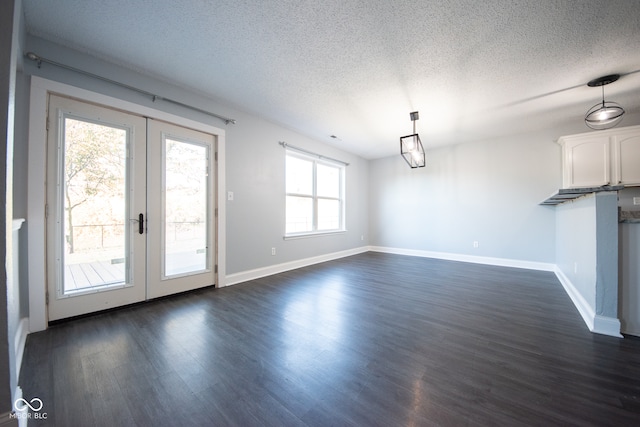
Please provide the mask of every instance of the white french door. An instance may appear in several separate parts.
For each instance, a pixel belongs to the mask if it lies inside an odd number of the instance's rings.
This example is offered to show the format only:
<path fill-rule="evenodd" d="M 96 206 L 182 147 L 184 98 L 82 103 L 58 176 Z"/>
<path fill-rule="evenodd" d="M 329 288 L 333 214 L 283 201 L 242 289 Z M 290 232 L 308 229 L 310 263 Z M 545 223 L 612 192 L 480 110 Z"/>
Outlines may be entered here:
<path fill-rule="evenodd" d="M 215 141 L 214 136 L 120 111 L 51 94 L 48 112 L 47 232 L 48 318 L 54 320 L 80 315 L 214 284 L 215 278 L 214 164 Z"/>
<path fill-rule="evenodd" d="M 147 298 L 154 298 L 214 284 L 215 225 L 214 218 L 214 136 L 157 120 L 148 119 L 148 161 L 147 166 L 149 187 L 147 191 L 149 232 L 147 236 L 148 247 L 147 270 Z"/>

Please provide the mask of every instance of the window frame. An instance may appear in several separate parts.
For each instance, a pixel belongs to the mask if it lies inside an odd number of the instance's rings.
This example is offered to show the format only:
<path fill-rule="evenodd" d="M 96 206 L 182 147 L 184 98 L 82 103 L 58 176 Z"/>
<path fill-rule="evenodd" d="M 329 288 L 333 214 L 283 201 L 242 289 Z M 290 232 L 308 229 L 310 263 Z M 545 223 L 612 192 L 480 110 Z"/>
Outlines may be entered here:
<path fill-rule="evenodd" d="M 309 237 L 342 233 L 346 232 L 346 212 L 345 208 L 346 204 L 346 164 L 336 161 L 329 160 L 318 155 L 313 155 L 301 152 L 286 146 L 285 151 L 285 204 L 284 239 L 291 239 Z M 286 163 L 289 156 L 303 160 L 312 162 L 312 195 L 287 192 L 287 168 Z M 287 232 L 287 198 L 291 196 L 294 197 L 304 197 L 312 199 L 312 229 L 307 231 Z M 339 173 L 339 197 L 318 196 L 318 165 L 328 166 L 337 169 Z M 339 205 L 339 227 L 330 229 L 318 229 L 318 200 L 331 200 L 338 201 Z"/>

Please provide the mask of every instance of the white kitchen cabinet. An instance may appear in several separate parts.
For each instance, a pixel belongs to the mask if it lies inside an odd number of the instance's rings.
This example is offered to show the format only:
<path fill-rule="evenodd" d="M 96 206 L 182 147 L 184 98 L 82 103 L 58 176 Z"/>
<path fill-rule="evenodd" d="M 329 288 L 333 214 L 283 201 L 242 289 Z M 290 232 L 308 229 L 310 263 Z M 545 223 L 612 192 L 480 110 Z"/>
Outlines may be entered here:
<path fill-rule="evenodd" d="M 605 185 L 625 185 L 629 186 L 640 185 L 640 125 L 621 128 L 560 137 L 558 142 L 562 147 L 563 169 L 563 188 L 597 187 Z"/>
<path fill-rule="evenodd" d="M 634 133 L 627 133 L 613 136 L 612 141 L 614 153 L 614 164 L 618 166 L 612 170 L 613 174 L 614 183 L 626 185 L 640 185 L 640 129 Z"/>

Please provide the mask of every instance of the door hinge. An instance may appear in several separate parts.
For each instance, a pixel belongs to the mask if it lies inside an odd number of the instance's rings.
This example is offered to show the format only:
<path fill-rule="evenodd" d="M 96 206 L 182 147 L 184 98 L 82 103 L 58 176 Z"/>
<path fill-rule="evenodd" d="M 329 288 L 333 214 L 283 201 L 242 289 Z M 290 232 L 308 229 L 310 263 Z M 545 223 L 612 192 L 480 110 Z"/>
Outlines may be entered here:
<path fill-rule="evenodd" d="M 44 211 L 44 215 L 46 220 L 48 217 L 48 204 L 45 204 Z"/>
<path fill-rule="evenodd" d="M 214 215 L 217 219 L 218 215 L 218 208 L 215 208 L 214 213 Z"/>
<path fill-rule="evenodd" d="M 217 163 L 218 160 L 218 152 L 216 151 L 214 155 L 214 158 Z"/>
<path fill-rule="evenodd" d="M 46 292 L 45 297 L 45 302 L 47 306 L 49 303 L 49 292 Z"/>
<path fill-rule="evenodd" d="M 49 124 L 50 120 L 49 119 L 49 115 L 47 115 L 46 120 L 46 125 L 45 123 L 46 131 L 50 130 L 49 129 Z"/>
<path fill-rule="evenodd" d="M 214 273 L 218 273 L 218 266 L 217 263 L 214 267 Z"/>

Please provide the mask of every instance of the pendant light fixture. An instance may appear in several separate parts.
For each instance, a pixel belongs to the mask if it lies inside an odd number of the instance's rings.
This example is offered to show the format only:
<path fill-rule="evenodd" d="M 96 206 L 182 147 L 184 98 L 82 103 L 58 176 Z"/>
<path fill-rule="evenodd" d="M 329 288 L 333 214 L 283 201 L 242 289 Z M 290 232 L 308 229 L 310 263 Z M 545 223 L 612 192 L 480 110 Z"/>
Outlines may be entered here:
<path fill-rule="evenodd" d="M 605 101 L 604 96 L 604 86 L 618 80 L 621 75 L 616 74 L 605 76 L 590 81 L 587 85 L 590 87 L 602 87 L 602 102 L 595 105 L 588 111 L 585 117 L 585 124 L 592 129 L 599 130 L 608 129 L 616 126 L 621 121 L 625 111 L 621 106 L 614 102 Z"/>
<path fill-rule="evenodd" d="M 413 122 L 413 134 L 401 137 L 400 138 L 400 144 L 401 154 L 411 168 L 417 168 L 424 167 L 426 163 L 425 154 L 419 135 L 416 132 L 416 122 L 419 118 L 419 113 L 416 111 L 410 113 L 410 118 Z"/>

